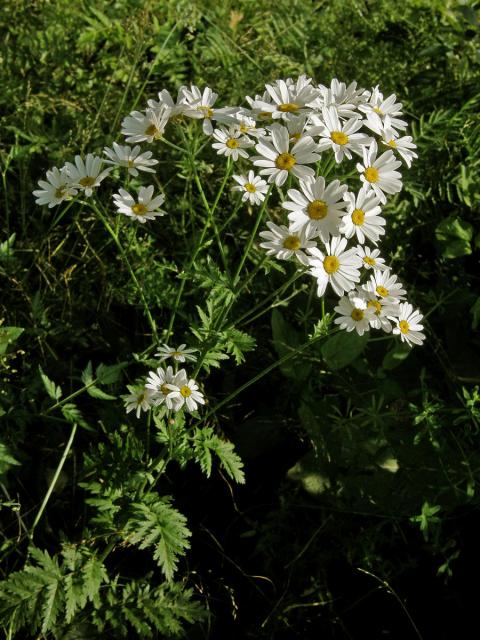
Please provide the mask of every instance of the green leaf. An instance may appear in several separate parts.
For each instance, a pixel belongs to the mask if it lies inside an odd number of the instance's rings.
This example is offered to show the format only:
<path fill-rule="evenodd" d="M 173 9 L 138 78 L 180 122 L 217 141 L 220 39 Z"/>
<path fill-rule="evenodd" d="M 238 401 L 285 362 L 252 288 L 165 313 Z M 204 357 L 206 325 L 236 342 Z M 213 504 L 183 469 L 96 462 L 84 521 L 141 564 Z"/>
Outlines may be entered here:
<path fill-rule="evenodd" d="M 39 364 L 39 369 L 40 375 L 46 390 L 48 394 L 53 400 L 58 401 L 62 395 L 62 391 L 60 386 L 58 386 L 51 380 L 48 377 L 43 371 Z"/>
<path fill-rule="evenodd" d="M 85 420 L 81 412 L 78 408 L 75 403 L 71 402 L 70 403 L 66 403 L 60 407 L 63 415 L 67 421 L 73 424 L 77 424 L 89 431 L 95 431 Z"/>
<path fill-rule="evenodd" d="M 438 224 L 435 230 L 435 234 L 439 248 L 443 257 L 447 259 L 452 259 L 471 254 L 472 250 L 470 243 L 473 235 L 473 229 L 472 225 L 454 216 L 450 216 Z"/>
<path fill-rule="evenodd" d="M 118 381 L 122 370 L 127 366 L 128 362 L 122 362 L 112 365 L 107 365 L 101 364 L 97 367 L 96 372 L 96 381 L 101 384 L 112 384 Z"/>
<path fill-rule="evenodd" d="M 93 374 L 92 363 L 90 360 L 81 375 L 81 379 L 84 385 L 86 386 L 92 383 L 93 381 Z"/>
<path fill-rule="evenodd" d="M 20 465 L 20 463 L 10 454 L 9 450 L 5 444 L 0 441 L 0 477 L 8 471 L 10 467 L 16 465 Z"/>
<path fill-rule="evenodd" d="M 91 396 L 98 399 L 105 400 L 117 400 L 116 396 L 111 395 L 94 386 L 89 386 L 87 389 L 87 393 Z"/>
<path fill-rule="evenodd" d="M 179 556 L 184 554 L 185 550 L 190 547 L 188 538 L 192 535 L 186 525 L 186 518 L 171 505 L 172 498 L 167 496 L 160 498 L 155 494 L 146 494 L 142 503 L 135 503 L 131 505 L 132 516 L 126 523 L 125 530 L 129 535 L 128 540 L 132 543 L 138 545 L 140 549 L 154 547 L 153 559 L 158 563 L 167 580 L 171 581 L 177 568 Z"/>
<path fill-rule="evenodd" d="M 391 370 L 397 367 L 408 357 L 411 352 L 411 348 L 407 345 L 403 343 L 396 343 L 391 350 L 385 354 L 382 364 L 382 368 L 386 370 Z"/>
<path fill-rule="evenodd" d="M 221 439 L 214 433 L 213 428 L 209 427 L 208 428 L 196 429 L 194 437 L 194 450 L 196 458 L 206 476 L 210 477 L 212 469 L 212 453 L 216 455 L 222 467 L 232 479 L 241 484 L 245 483 L 245 478 L 243 470 L 243 462 L 234 449 L 234 445 L 230 442 Z"/>
<path fill-rule="evenodd" d="M 8 347 L 17 340 L 19 336 L 23 333 L 24 329 L 19 327 L 9 326 L 2 326 L 0 329 L 0 355 L 4 355 L 6 352 Z"/>
<path fill-rule="evenodd" d="M 220 334 L 220 339 L 225 341 L 225 345 L 226 351 L 234 356 L 237 365 L 245 361 L 244 353 L 252 350 L 256 347 L 256 342 L 254 338 L 246 333 L 234 328 L 230 328 Z"/>
<path fill-rule="evenodd" d="M 342 331 L 327 340 L 320 350 L 326 363 L 331 370 L 338 370 L 353 362 L 364 350 L 368 342 L 368 334 L 360 336 L 355 332 L 350 332 Z"/>

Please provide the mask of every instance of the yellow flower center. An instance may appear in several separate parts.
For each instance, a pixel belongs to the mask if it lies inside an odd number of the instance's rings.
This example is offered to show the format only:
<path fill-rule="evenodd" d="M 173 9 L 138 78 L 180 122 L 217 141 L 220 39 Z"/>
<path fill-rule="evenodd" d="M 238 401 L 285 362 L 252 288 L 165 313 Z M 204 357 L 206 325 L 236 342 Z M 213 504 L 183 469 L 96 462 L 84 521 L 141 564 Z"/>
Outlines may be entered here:
<path fill-rule="evenodd" d="M 327 216 L 328 210 L 328 206 L 325 201 L 319 200 L 311 201 L 307 207 L 307 213 L 310 219 L 317 220 L 323 219 Z"/>
<path fill-rule="evenodd" d="M 399 327 L 402 334 L 407 334 L 409 331 L 409 323 L 405 320 L 401 320 L 399 323 Z"/>
<path fill-rule="evenodd" d="M 375 308 L 375 314 L 378 315 L 380 314 L 382 307 L 381 303 L 379 301 L 375 300 L 369 300 L 367 306 L 371 308 Z"/>
<path fill-rule="evenodd" d="M 290 135 L 290 140 L 293 141 L 297 142 L 301 137 L 301 133 L 299 132 L 298 132 Z"/>
<path fill-rule="evenodd" d="M 329 256 L 326 256 L 323 261 L 323 266 L 327 274 L 331 275 L 332 274 L 338 271 L 339 267 L 340 267 L 340 263 L 337 257 L 333 255 Z"/>
<path fill-rule="evenodd" d="M 151 123 L 146 129 L 144 133 L 148 136 L 157 137 L 159 134 L 158 130 L 155 124 Z"/>
<path fill-rule="evenodd" d="M 66 190 L 67 189 L 63 186 L 56 189 L 54 196 L 59 199 L 64 197 Z"/>
<path fill-rule="evenodd" d="M 239 143 L 238 139 L 233 138 L 229 138 L 226 142 L 226 146 L 231 149 L 235 149 L 239 147 L 240 146 Z"/>
<path fill-rule="evenodd" d="M 387 142 L 388 146 L 390 146 L 392 148 L 397 148 L 397 145 L 395 139 L 392 138 L 391 140 Z"/>
<path fill-rule="evenodd" d="M 214 114 L 214 110 L 211 108 L 207 106 L 199 106 L 198 105 L 197 110 L 202 112 L 204 114 L 204 118 L 209 119 L 211 119 Z"/>
<path fill-rule="evenodd" d="M 246 182 L 244 185 L 245 190 L 250 193 L 255 193 L 257 190 L 254 184 Z"/>
<path fill-rule="evenodd" d="M 296 163 L 296 159 L 292 154 L 286 153 L 282 153 L 275 159 L 275 164 L 278 169 L 283 170 L 290 171 Z"/>
<path fill-rule="evenodd" d="M 294 103 L 283 103 L 279 105 L 278 106 L 278 111 L 283 112 L 294 113 L 298 111 L 300 107 L 298 104 Z"/>
<path fill-rule="evenodd" d="M 351 314 L 351 318 L 355 321 L 360 321 L 364 318 L 364 314 L 363 310 L 355 308 L 355 309 L 352 310 Z"/>
<path fill-rule="evenodd" d="M 298 250 L 301 246 L 301 242 L 298 236 L 293 235 L 285 238 L 283 242 L 283 247 L 289 250 L 295 251 Z"/>
<path fill-rule="evenodd" d="M 182 353 L 178 351 L 174 351 L 169 354 L 173 357 L 179 356 L 183 354 Z"/>
<path fill-rule="evenodd" d="M 128 169 L 129 168 L 134 167 L 135 164 L 133 160 L 129 159 L 127 162 Z"/>
<path fill-rule="evenodd" d="M 383 116 L 384 115 L 383 111 L 378 107 L 376 105 L 373 109 L 373 111 L 379 115 Z"/>
<path fill-rule="evenodd" d="M 364 211 L 360 209 L 354 209 L 354 210 L 351 215 L 352 222 L 356 225 L 361 226 L 359 225 L 363 225 L 364 221 L 365 215 Z"/>
<path fill-rule="evenodd" d="M 272 112 L 269 112 L 263 111 L 258 114 L 258 118 L 261 119 L 267 120 L 272 119 Z"/>
<path fill-rule="evenodd" d="M 89 187 L 94 185 L 96 181 L 97 180 L 93 177 L 89 176 L 85 176 L 79 180 L 79 184 L 83 186 L 84 187 Z"/>
<path fill-rule="evenodd" d="M 239 126 L 239 130 L 240 132 L 245 134 L 246 133 L 251 129 L 255 127 L 249 127 L 248 125 L 242 124 Z"/>
<path fill-rule="evenodd" d="M 136 215 L 140 216 L 146 213 L 148 209 L 147 210 L 147 206 L 142 203 L 137 203 L 132 206 L 132 212 Z"/>
<path fill-rule="evenodd" d="M 189 397 L 192 393 L 192 390 L 186 385 L 184 385 L 180 390 L 181 395 L 185 398 Z"/>
<path fill-rule="evenodd" d="M 165 383 L 161 385 L 160 390 L 163 395 L 166 396 L 173 391 L 168 387 L 166 383 Z"/>
<path fill-rule="evenodd" d="M 371 257 L 367 256 L 366 255 L 363 259 L 363 262 L 373 267 L 376 263 L 376 260 Z"/>
<path fill-rule="evenodd" d="M 374 167 L 367 167 L 365 170 L 364 174 L 367 181 L 373 183 L 377 182 L 379 178 L 379 174 L 378 170 Z"/>
<path fill-rule="evenodd" d="M 380 285 L 378 285 L 375 290 L 378 295 L 382 297 L 385 297 L 389 295 L 389 290 L 384 287 Z"/>
<path fill-rule="evenodd" d="M 336 144 L 340 145 L 344 145 L 348 143 L 349 139 L 347 135 L 345 133 L 338 131 L 333 131 L 330 135 L 331 140 Z"/>

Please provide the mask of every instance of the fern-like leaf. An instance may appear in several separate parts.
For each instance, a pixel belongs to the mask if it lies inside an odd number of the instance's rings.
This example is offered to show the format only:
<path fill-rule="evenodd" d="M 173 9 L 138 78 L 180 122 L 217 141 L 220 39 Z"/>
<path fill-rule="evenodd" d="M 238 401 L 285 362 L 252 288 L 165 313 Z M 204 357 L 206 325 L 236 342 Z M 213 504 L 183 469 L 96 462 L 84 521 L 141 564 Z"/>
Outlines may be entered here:
<path fill-rule="evenodd" d="M 243 470 L 243 462 L 235 451 L 232 443 L 223 440 L 216 435 L 211 427 L 201 429 L 196 428 L 193 442 L 195 454 L 197 460 L 205 474 L 210 478 L 212 467 L 212 453 L 216 455 L 219 460 L 222 467 L 232 479 L 241 484 L 245 483 L 245 478 Z"/>

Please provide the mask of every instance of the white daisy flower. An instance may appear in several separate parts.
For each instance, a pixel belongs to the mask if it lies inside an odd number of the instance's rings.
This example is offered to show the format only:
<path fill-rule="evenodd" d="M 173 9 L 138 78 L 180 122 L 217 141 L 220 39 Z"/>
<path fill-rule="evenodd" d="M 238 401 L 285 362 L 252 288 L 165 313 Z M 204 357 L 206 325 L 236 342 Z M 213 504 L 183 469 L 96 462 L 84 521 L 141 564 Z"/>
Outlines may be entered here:
<path fill-rule="evenodd" d="M 320 237 L 323 242 L 328 242 L 331 236 L 339 236 L 340 221 L 347 203 L 343 199 L 348 186 L 340 184 L 339 180 L 335 180 L 326 186 L 324 177 L 320 176 L 315 179 L 308 177 L 299 181 L 302 193 L 295 189 L 288 190 L 288 196 L 291 200 L 284 201 L 281 206 L 290 211 L 288 216 L 292 230 L 296 231 L 307 225 L 312 237 Z"/>
<path fill-rule="evenodd" d="M 184 101 L 183 103 L 184 97 L 182 87 L 178 92 L 177 100 L 175 101 L 168 90 L 164 89 L 158 93 L 158 101 L 151 99 L 147 101 L 148 107 L 156 111 L 167 108 L 169 111 L 169 119 L 172 120 L 180 119 L 188 107 Z"/>
<path fill-rule="evenodd" d="M 373 309 L 368 307 L 367 303 L 363 297 L 352 294 L 341 296 L 338 304 L 333 310 L 340 315 L 333 322 L 340 325 L 340 328 L 350 332 L 354 330 L 361 336 L 370 329 L 370 321 L 374 313 Z"/>
<path fill-rule="evenodd" d="M 421 345 L 425 339 L 425 335 L 421 331 L 424 327 L 420 323 L 424 316 L 418 310 L 414 310 L 411 304 L 404 302 L 405 303 L 400 303 L 398 317 L 391 318 L 397 324 L 393 329 L 393 333 L 400 335 L 401 340 L 405 342 L 410 346 L 417 345 Z"/>
<path fill-rule="evenodd" d="M 67 162 L 65 166 L 66 171 L 71 186 L 83 190 L 87 198 L 91 196 L 94 188 L 99 186 L 101 182 L 109 173 L 113 169 L 110 167 L 102 171 L 101 170 L 104 160 L 101 158 L 89 153 L 86 157 L 85 162 L 80 155 L 75 156 L 75 164 Z"/>
<path fill-rule="evenodd" d="M 152 220 L 156 217 L 165 215 L 167 213 L 163 210 L 158 208 L 165 200 L 165 196 L 162 194 L 153 198 L 154 188 L 151 184 L 149 187 L 139 187 L 137 202 L 125 189 L 119 189 L 119 193 L 113 195 L 114 202 L 119 212 L 135 219 L 142 224 L 148 220 Z"/>
<path fill-rule="evenodd" d="M 188 379 L 185 369 L 181 369 L 175 376 L 173 384 L 175 385 L 176 389 L 170 397 L 174 403 L 174 410 L 178 412 L 185 404 L 188 411 L 192 412 L 197 410 L 198 404 L 205 404 L 205 400 L 203 394 L 197 389 L 199 389 L 198 385 L 194 379 Z"/>
<path fill-rule="evenodd" d="M 126 136 L 126 142 L 136 143 L 144 141 L 150 143 L 162 137 L 170 116 L 170 109 L 164 105 L 157 109 L 148 108 L 145 113 L 137 111 L 134 111 L 123 119 L 121 133 Z"/>
<path fill-rule="evenodd" d="M 275 181 L 276 186 L 282 187 L 290 172 L 298 178 L 303 178 L 314 175 L 314 170 L 304 165 L 315 163 L 319 160 L 320 155 L 316 153 L 316 145 L 311 137 L 306 136 L 301 139 L 290 148 L 290 139 L 288 129 L 280 124 L 271 126 L 271 138 L 262 138 L 261 142 L 255 146 L 256 151 L 262 155 L 253 157 L 252 160 L 255 166 L 264 167 L 260 170 L 260 174 L 269 176 L 268 183 Z"/>
<path fill-rule="evenodd" d="M 153 400 L 155 392 L 145 387 L 140 387 L 132 385 L 127 385 L 127 388 L 131 393 L 122 396 L 127 414 L 135 409 L 137 419 L 139 418 L 142 410 L 145 412 L 149 410 L 154 404 Z"/>
<path fill-rule="evenodd" d="M 329 243 L 325 243 L 325 247 L 324 252 L 317 248 L 309 249 L 308 253 L 312 256 L 309 261 L 311 268 L 310 272 L 317 280 L 318 289 L 317 290 L 318 296 L 323 296 L 329 282 L 336 294 L 340 296 L 354 288 L 356 283 L 360 281 L 360 271 L 361 261 L 357 253 L 356 248 L 345 250 L 347 245 L 347 238 L 335 237 Z"/>
<path fill-rule="evenodd" d="M 394 93 L 387 98 L 385 100 L 377 85 L 373 89 L 368 101 L 359 105 L 359 110 L 367 114 L 368 121 L 373 123 L 378 118 L 382 119 L 389 115 L 391 124 L 395 129 L 405 130 L 407 126 L 407 123 L 396 116 L 402 116 L 402 104 L 396 102 L 396 97 Z M 369 118 L 369 114 L 374 114 L 374 119 Z"/>
<path fill-rule="evenodd" d="M 187 360 L 195 362 L 197 357 L 192 354 L 198 349 L 186 348 L 186 344 L 182 344 L 175 349 L 170 347 L 166 344 L 162 344 L 159 348 L 155 355 L 160 358 L 160 361 L 164 361 L 170 357 L 174 359 L 175 361 L 183 363 Z"/>
<path fill-rule="evenodd" d="M 238 127 L 238 129 L 242 134 L 258 138 L 266 135 L 266 129 L 261 127 L 257 129 L 255 118 L 248 115 L 239 111 L 235 115 L 237 122 L 234 126 Z"/>
<path fill-rule="evenodd" d="M 304 250 L 315 247 L 317 242 L 311 240 L 311 235 L 305 227 L 295 232 L 283 225 L 279 226 L 270 221 L 266 223 L 270 231 L 262 231 L 259 235 L 267 241 L 260 243 L 260 247 L 266 249 L 269 256 L 274 255 L 277 259 L 284 260 L 290 259 L 293 255 L 305 266 L 309 265 L 309 260 Z"/>
<path fill-rule="evenodd" d="M 386 126 L 383 133 L 383 143 L 392 149 L 401 156 L 408 168 L 410 168 L 414 158 L 418 158 L 418 155 L 413 150 L 418 147 L 413 142 L 411 136 L 407 136 L 397 137 L 393 128 Z"/>
<path fill-rule="evenodd" d="M 113 142 L 113 148 L 104 147 L 104 153 L 110 159 L 105 161 L 105 163 L 128 168 L 128 173 L 135 177 L 139 175 L 139 171 L 152 172 L 156 171 L 151 166 L 158 164 L 158 160 L 152 158 L 151 150 L 140 154 L 141 148 L 137 144 L 133 149 L 127 145 L 123 146 Z"/>
<path fill-rule="evenodd" d="M 347 192 L 344 196 L 347 206 L 347 211 L 341 221 L 340 232 L 348 238 L 355 236 L 359 242 L 363 244 L 366 238 L 376 244 L 380 237 L 386 233 L 384 227 L 386 223 L 385 219 L 379 215 L 381 211 L 379 204 L 380 200 L 374 191 L 361 188 L 356 196 L 353 192 Z"/>
<path fill-rule="evenodd" d="M 359 179 L 364 183 L 365 187 L 373 189 L 381 202 L 385 204 L 386 200 L 385 193 L 392 194 L 399 192 L 402 188 L 401 175 L 396 169 L 401 165 L 400 161 L 395 160 L 394 153 L 390 150 L 385 152 L 377 159 L 377 153 L 378 149 L 376 141 L 373 141 L 369 148 L 363 147 L 363 164 L 357 163 L 357 169 L 361 175 Z"/>
<path fill-rule="evenodd" d="M 39 180 L 38 183 L 41 189 L 33 191 L 33 194 L 36 198 L 36 205 L 43 205 L 48 204 L 48 207 L 51 208 L 76 195 L 77 191 L 71 184 L 65 168 L 59 169 L 54 167 L 46 172 L 46 176 L 47 180 Z"/>
<path fill-rule="evenodd" d="M 203 119 L 203 131 L 205 135 L 211 135 L 213 132 L 212 120 L 225 124 L 233 124 L 235 121 L 236 108 L 228 107 L 214 110 L 213 106 L 218 96 L 208 86 L 202 91 L 196 86 L 192 85 L 189 90 L 186 86 L 181 88 L 183 100 L 187 106 L 184 112 L 185 116 L 196 119 Z"/>
<path fill-rule="evenodd" d="M 368 293 L 374 294 L 392 303 L 397 303 L 405 297 L 406 291 L 401 287 L 403 287 L 402 283 L 397 281 L 397 276 L 391 273 L 390 269 L 384 270 L 375 270 L 371 276 L 369 282 L 363 285 L 364 290 Z"/>
<path fill-rule="evenodd" d="M 347 119 L 358 116 L 357 106 L 367 101 L 370 93 L 364 89 L 357 89 L 357 84 L 354 80 L 349 86 L 335 78 L 332 79 L 330 87 L 319 84 L 320 97 L 310 106 L 320 110 L 324 107 L 334 107 L 340 117 Z"/>
<path fill-rule="evenodd" d="M 233 190 L 242 192 L 242 202 L 249 200 L 250 204 L 257 205 L 264 201 L 268 188 L 266 181 L 255 175 L 252 169 L 250 170 L 247 177 L 240 175 L 232 175 L 233 179 L 239 184 L 231 188 Z"/>
<path fill-rule="evenodd" d="M 253 109 L 257 109 L 270 114 L 272 118 L 277 119 L 281 118 L 287 120 L 293 115 L 298 115 L 309 112 L 307 105 L 316 99 L 319 92 L 310 84 L 311 79 L 307 80 L 305 76 L 300 76 L 296 83 L 288 83 L 283 80 L 279 80 L 274 84 L 265 84 L 266 90 L 270 99 L 266 101 L 262 100 L 255 100 L 252 105 Z"/>
<path fill-rule="evenodd" d="M 164 370 L 161 366 L 155 371 L 150 371 L 147 377 L 145 387 L 153 393 L 152 400 L 155 406 L 161 405 L 163 402 L 169 410 L 174 409 L 174 405 L 176 404 L 174 394 L 177 390 L 174 380 L 175 380 L 175 375 L 171 366 L 169 366 Z"/>
<path fill-rule="evenodd" d="M 389 334 L 392 330 L 391 318 L 397 315 L 399 306 L 399 304 L 390 302 L 389 299 L 376 296 L 374 293 L 368 293 L 363 290 L 363 294 L 367 303 L 367 307 L 373 311 L 373 314 L 370 318 L 370 324 L 372 328 L 382 330 Z"/>
<path fill-rule="evenodd" d="M 352 151 L 361 156 L 363 152 L 363 148 L 371 144 L 372 138 L 362 133 L 356 133 L 362 128 L 363 122 L 359 117 L 355 117 L 351 118 L 344 123 L 341 123 L 337 112 L 334 107 L 327 107 L 322 110 L 323 121 L 316 116 L 312 116 L 312 122 L 318 125 L 308 130 L 310 135 L 320 134 L 320 138 L 318 142 L 318 148 L 321 152 L 330 148 L 334 151 L 336 162 L 339 163 L 345 158 L 352 159 Z"/>
<path fill-rule="evenodd" d="M 362 260 L 362 266 L 367 270 L 373 269 L 374 270 L 384 270 L 388 268 L 386 264 L 384 259 L 380 257 L 380 249 L 372 249 L 364 244 L 364 246 L 358 245 L 357 248 L 357 252 L 359 256 Z"/>
<path fill-rule="evenodd" d="M 231 156 L 234 161 L 237 161 L 239 157 L 248 158 L 248 153 L 245 149 L 253 146 L 255 144 L 248 137 L 243 135 L 237 127 L 231 126 L 228 130 L 224 129 L 215 129 L 213 132 L 213 136 L 218 142 L 212 144 L 212 148 L 216 149 L 219 155 Z"/>

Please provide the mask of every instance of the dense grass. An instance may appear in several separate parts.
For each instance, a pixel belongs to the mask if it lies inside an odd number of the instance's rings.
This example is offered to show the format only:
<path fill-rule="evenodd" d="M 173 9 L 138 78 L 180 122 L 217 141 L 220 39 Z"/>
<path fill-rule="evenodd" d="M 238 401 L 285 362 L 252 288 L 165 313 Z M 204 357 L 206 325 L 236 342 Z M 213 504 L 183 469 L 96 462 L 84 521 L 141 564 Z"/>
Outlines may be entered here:
<path fill-rule="evenodd" d="M 0 116 L 1 202 L 0 273 L 2 277 L 0 359 L 2 369 L 0 451 L 2 580 L 31 565 L 33 582 L 54 569 L 39 549 L 69 565 L 60 547 L 77 549 L 76 567 L 101 558 L 109 581 L 67 619 L 35 631 L 35 619 L 12 623 L 9 609 L 0 603 L 1 621 L 6 637 L 84 638 L 135 637 L 170 637 L 178 624 L 189 637 L 326 638 L 398 637 L 449 638 L 466 626 L 474 604 L 466 582 L 476 575 L 476 537 L 478 533 L 480 317 L 478 274 L 480 157 L 478 3 L 409 0 L 285 2 L 241 1 L 224 3 L 117 0 L 113 2 L 5 1 L 1 15 Z M 396 94 L 404 106 L 420 159 L 405 176 L 405 189 L 386 206 L 389 233 L 381 247 L 409 289 L 409 299 L 426 314 L 427 344 L 410 352 L 389 339 L 371 340 L 359 356 L 342 366 L 317 346 L 295 358 L 295 365 L 278 367 L 215 414 L 210 425 L 233 441 L 246 466 L 246 486 L 236 487 L 217 469 L 208 480 L 192 465 L 181 465 L 181 441 L 174 462 L 157 487 L 159 495 L 172 495 L 192 530 L 191 547 L 170 587 L 147 552 L 117 540 L 90 503 L 93 481 L 107 482 L 130 499 L 149 454 L 157 455 L 162 439 L 148 423 L 125 416 L 121 400 L 109 401 L 83 393 L 74 399 L 83 419 L 44 513 L 40 508 L 71 433 L 72 418 L 52 409 L 38 366 L 68 395 L 82 387 L 81 375 L 89 363 L 122 364 L 102 389 L 117 397 L 143 372 L 153 343 L 152 328 L 116 246 L 93 211 L 85 206 L 41 210 L 30 193 L 48 168 L 118 141 L 121 118 L 166 87 L 174 94 L 181 84 L 211 85 L 222 104 L 244 104 L 244 96 L 263 92 L 263 83 L 303 72 L 328 85 L 332 77 Z M 135 231 L 123 220 L 119 229 L 144 297 L 161 333 L 168 325 L 183 273 L 205 215 L 189 161 L 173 149 L 162 147 L 158 176 L 172 208 L 167 223 Z M 241 326 L 258 344 L 238 369 L 232 356 L 207 379 L 212 402 L 220 401 L 282 356 L 284 343 L 299 345 L 310 335 L 322 309 L 308 283 L 298 281 L 286 302 Z M 196 307 L 224 283 L 202 254 L 186 275 L 194 285 L 177 310 L 174 342 L 194 340 L 189 327 L 199 323 Z M 283 283 L 285 274 L 268 260 L 230 312 L 241 318 Z M 237 265 L 255 220 L 243 208 L 224 234 L 227 265 Z M 209 198 L 214 195 L 225 170 L 208 148 L 195 166 Z M 222 195 L 217 212 L 219 227 L 233 210 L 229 194 Z M 262 254 L 255 244 L 245 269 L 252 274 Z M 156 622 L 145 613 L 151 598 Z M 430 608 L 425 593 L 437 604 Z"/>

